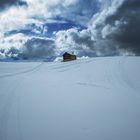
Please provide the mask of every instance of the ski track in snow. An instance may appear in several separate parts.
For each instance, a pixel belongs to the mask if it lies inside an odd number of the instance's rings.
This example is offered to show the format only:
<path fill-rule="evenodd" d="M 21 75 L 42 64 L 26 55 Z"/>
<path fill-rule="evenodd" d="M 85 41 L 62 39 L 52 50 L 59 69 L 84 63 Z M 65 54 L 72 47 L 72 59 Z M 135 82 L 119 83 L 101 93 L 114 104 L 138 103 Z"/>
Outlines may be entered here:
<path fill-rule="evenodd" d="M 119 64 L 119 69 L 120 75 L 123 81 L 124 81 L 128 88 L 131 88 L 133 91 L 138 93 L 139 95 L 140 91 L 139 88 L 135 87 L 134 83 L 131 82 L 131 79 L 129 79 L 127 73 L 126 75 L 125 67 L 124 67 L 127 60 L 127 57 L 126 57 L 121 61 L 120 59 Z"/>
<path fill-rule="evenodd" d="M 8 95 L 7 96 L 6 100 L 4 100 L 4 104 L 0 104 L 3 106 L 0 110 L 1 113 L 2 111 L 2 114 L 0 114 L 0 139 L 3 140 L 7 140 L 7 134 L 8 136 L 7 132 L 7 128 L 8 130 L 7 126 L 9 115 L 11 110 L 11 106 L 13 102 L 13 100 L 16 96 L 16 91 L 18 87 L 19 89 L 19 80 L 14 81 L 12 81 L 17 83 L 15 85 L 14 83 L 11 89 L 10 87 L 10 91 L 7 90 Z"/>
<path fill-rule="evenodd" d="M 120 89 L 121 87 L 126 88 L 131 88 L 129 87 L 128 86 L 122 77 L 122 65 L 124 65 L 124 62 L 122 62 L 126 59 L 124 56 L 122 60 L 122 57 L 119 61 L 118 59 L 111 62 L 111 64 L 109 63 L 106 67 L 105 71 L 105 75 L 106 79 L 108 82 L 112 87 L 113 88 Z"/>
<path fill-rule="evenodd" d="M 104 86 L 91 83 L 86 83 L 82 82 L 84 83 L 81 82 L 76 83 L 82 86 L 89 86 L 93 87 L 102 88 L 107 90 L 111 89 L 109 88 Z"/>
<path fill-rule="evenodd" d="M 17 111 L 15 113 L 17 124 L 15 127 L 16 127 L 18 133 L 17 140 L 23 140 L 22 136 L 22 132 L 20 122 L 21 122 L 20 117 L 20 95 L 15 92 L 21 87 L 24 80 L 26 80 L 26 76 L 30 74 L 31 75 L 32 73 L 37 71 L 43 64 L 44 63 L 41 63 L 36 66 L 30 69 L 25 70 L 25 71 L 14 73 L 9 74 L 5 75 L 1 75 L 0 78 L 0 79 L 13 77 L 14 75 L 14 77 L 21 76 L 21 77 L 16 78 L 16 80 L 12 82 L 15 82 L 14 86 L 9 90 L 11 91 L 7 91 L 7 93 L 9 92 L 8 96 L 4 104 L 2 109 L 0 111 L 3 110 L 2 112 L 5 112 L 2 114 L 0 114 L 0 140 L 7 140 L 7 139 L 9 140 L 7 131 L 8 131 L 7 125 L 8 121 L 8 118 L 11 111 L 11 107 L 13 102 L 15 102 L 16 106 L 15 110 Z M 25 76 L 22 76 L 23 75 Z"/>
<path fill-rule="evenodd" d="M 35 71 L 36 70 L 42 65 L 43 65 L 44 62 L 42 62 L 42 63 L 30 69 L 25 70 L 25 71 L 13 73 L 8 74 L 4 75 L 0 75 L 0 80 L 2 78 L 6 78 L 14 76 L 18 76 L 19 75 L 24 74 Z"/>

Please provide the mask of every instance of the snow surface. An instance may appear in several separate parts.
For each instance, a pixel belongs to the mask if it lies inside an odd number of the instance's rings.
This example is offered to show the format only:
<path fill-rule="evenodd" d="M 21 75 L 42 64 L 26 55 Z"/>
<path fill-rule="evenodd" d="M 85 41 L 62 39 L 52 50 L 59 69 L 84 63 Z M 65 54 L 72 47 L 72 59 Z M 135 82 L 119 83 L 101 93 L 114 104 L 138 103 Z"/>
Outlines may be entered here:
<path fill-rule="evenodd" d="M 66 62 L 54 62 L 50 63 L 44 62 L 29 62 L 27 63 L 23 62 L 19 63 L 9 62 L 1 62 L 0 65 L 0 140 L 140 140 L 140 61 L 140 57 L 106 57 L 104 58 L 96 58 Z"/>

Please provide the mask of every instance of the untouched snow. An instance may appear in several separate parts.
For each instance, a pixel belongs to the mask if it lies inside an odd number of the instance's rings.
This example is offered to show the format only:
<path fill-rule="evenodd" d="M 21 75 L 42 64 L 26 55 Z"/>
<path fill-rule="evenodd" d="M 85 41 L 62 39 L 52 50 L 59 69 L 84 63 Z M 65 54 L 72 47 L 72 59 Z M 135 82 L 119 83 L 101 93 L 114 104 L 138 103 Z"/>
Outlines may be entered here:
<path fill-rule="evenodd" d="M 1 62 L 0 65 L 0 140 L 140 140 L 140 62 L 140 57 L 107 57 L 105 58 L 97 58 L 73 61 L 62 63 L 64 62 L 42 63 L 36 62 L 22 63 L 15 63 Z"/>

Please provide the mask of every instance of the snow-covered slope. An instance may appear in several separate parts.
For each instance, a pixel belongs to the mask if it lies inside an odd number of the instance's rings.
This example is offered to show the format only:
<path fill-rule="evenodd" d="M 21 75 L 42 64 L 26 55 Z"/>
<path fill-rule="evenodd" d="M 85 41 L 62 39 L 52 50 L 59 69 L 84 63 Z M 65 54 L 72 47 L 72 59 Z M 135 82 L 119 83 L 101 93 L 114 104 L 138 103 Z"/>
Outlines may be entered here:
<path fill-rule="evenodd" d="M 0 140 L 140 140 L 140 62 L 140 57 L 107 57 L 105 58 L 97 58 L 67 62 L 39 63 L 40 62 L 16 63 L 0 63 Z"/>

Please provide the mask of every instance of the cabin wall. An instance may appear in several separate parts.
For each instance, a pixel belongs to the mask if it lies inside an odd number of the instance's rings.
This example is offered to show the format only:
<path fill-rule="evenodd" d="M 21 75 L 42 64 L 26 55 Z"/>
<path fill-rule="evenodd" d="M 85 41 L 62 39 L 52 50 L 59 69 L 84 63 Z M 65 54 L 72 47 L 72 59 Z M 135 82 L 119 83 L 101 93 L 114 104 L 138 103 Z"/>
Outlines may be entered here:
<path fill-rule="evenodd" d="M 67 61 L 76 60 L 76 56 L 74 55 L 66 55 L 64 56 L 63 57 L 63 61 Z"/>

